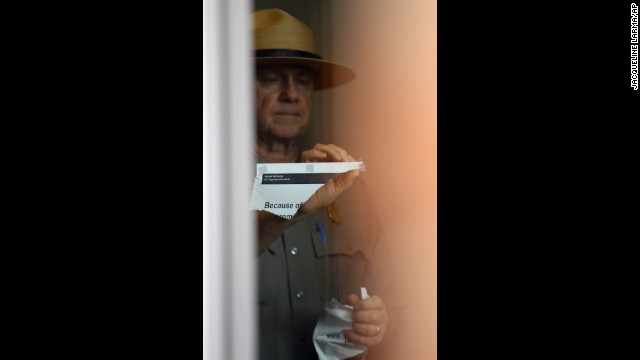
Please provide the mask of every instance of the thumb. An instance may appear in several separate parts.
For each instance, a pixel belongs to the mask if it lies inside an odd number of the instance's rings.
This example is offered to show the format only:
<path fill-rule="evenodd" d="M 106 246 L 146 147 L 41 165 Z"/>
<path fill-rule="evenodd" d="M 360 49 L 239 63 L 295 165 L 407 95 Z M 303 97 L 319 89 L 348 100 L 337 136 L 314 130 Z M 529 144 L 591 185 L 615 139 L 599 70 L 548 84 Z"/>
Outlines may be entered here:
<path fill-rule="evenodd" d="M 300 207 L 300 211 L 304 213 L 308 213 L 328 205 L 334 201 L 339 195 L 352 185 L 355 179 L 359 174 L 359 170 L 351 170 L 336 177 L 325 184 L 321 187 Z"/>
<path fill-rule="evenodd" d="M 355 306 L 355 305 L 360 299 L 358 296 L 354 294 L 351 294 L 347 296 L 345 302 L 348 305 Z"/>

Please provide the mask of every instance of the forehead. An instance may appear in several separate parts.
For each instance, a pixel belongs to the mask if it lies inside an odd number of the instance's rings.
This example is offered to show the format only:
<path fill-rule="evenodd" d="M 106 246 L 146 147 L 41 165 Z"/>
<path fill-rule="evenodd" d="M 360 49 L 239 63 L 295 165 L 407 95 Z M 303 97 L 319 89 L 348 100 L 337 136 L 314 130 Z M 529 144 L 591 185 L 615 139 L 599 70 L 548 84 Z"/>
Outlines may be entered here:
<path fill-rule="evenodd" d="M 258 75 L 270 73 L 291 73 L 297 75 L 308 75 L 312 76 L 314 73 L 312 70 L 305 67 L 292 65 L 261 65 L 257 67 L 257 73 Z"/>

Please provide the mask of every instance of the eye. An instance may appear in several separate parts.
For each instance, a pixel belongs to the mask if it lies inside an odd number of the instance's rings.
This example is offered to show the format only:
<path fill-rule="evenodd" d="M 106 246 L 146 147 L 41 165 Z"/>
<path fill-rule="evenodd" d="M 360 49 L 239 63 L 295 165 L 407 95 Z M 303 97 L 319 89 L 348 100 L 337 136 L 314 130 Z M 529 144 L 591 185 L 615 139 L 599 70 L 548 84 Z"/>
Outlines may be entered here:
<path fill-rule="evenodd" d="M 305 87 L 309 87 L 311 86 L 313 81 L 311 76 L 307 75 L 302 75 L 297 77 L 297 83 L 302 86 Z"/>
<path fill-rule="evenodd" d="M 281 77 L 276 74 L 267 74 L 261 77 L 261 83 L 266 86 L 272 87 L 273 86 L 278 86 L 281 82 Z"/>

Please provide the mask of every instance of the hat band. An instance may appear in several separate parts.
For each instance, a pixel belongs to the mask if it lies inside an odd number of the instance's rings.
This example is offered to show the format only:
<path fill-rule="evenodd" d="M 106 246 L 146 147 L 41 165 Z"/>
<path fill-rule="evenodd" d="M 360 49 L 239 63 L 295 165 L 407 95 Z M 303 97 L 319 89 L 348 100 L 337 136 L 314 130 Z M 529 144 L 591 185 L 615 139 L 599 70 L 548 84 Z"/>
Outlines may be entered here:
<path fill-rule="evenodd" d="M 255 57 L 261 58 L 270 57 L 294 57 L 303 58 L 322 59 L 321 57 L 315 54 L 308 52 L 298 50 L 282 49 L 266 49 L 264 50 L 255 50 Z"/>

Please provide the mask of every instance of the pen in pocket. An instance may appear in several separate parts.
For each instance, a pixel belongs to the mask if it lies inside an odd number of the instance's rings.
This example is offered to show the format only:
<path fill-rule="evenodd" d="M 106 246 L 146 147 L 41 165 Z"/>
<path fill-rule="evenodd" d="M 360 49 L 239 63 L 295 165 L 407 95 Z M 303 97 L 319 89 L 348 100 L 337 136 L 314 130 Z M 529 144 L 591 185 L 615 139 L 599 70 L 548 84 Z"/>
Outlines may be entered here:
<path fill-rule="evenodd" d="M 316 222 L 316 227 L 319 232 L 320 232 L 323 245 L 326 246 L 327 244 L 326 234 L 323 226 L 320 220 Z"/>

